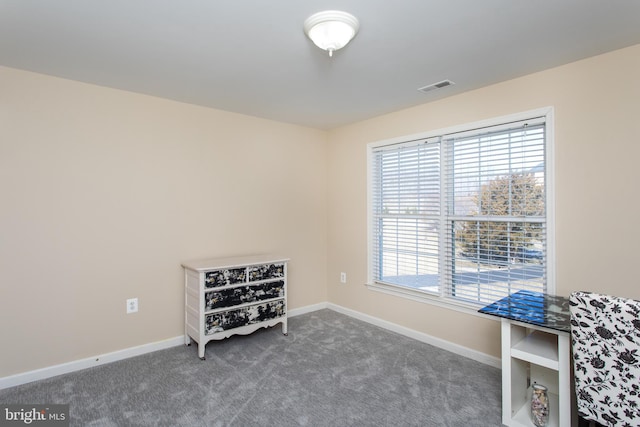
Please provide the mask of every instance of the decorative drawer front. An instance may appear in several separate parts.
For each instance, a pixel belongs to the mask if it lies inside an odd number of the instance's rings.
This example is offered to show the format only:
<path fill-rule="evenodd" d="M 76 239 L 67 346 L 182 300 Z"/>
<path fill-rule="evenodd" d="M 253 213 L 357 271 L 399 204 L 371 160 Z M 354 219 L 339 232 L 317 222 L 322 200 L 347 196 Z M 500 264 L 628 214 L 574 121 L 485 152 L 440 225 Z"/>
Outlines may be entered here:
<path fill-rule="evenodd" d="M 205 272 L 205 288 L 212 288 L 225 286 L 242 283 L 246 283 L 246 267 L 234 268 Z"/>
<path fill-rule="evenodd" d="M 234 288 L 208 292 L 205 293 L 205 311 L 212 310 L 218 308 L 230 307 L 242 304 L 261 301 L 269 299 L 280 298 L 285 297 L 284 280 L 279 281 L 269 282 L 247 286 L 242 286 Z"/>
<path fill-rule="evenodd" d="M 283 317 L 286 313 L 284 300 L 279 300 L 261 304 L 259 304 L 228 311 L 205 315 L 205 334 L 209 335 L 227 330 L 258 323 L 272 319 Z"/>
<path fill-rule="evenodd" d="M 284 264 L 282 263 L 280 264 L 268 264 L 252 266 L 248 267 L 249 275 L 249 281 L 252 282 L 271 279 L 275 279 L 284 277 Z"/>

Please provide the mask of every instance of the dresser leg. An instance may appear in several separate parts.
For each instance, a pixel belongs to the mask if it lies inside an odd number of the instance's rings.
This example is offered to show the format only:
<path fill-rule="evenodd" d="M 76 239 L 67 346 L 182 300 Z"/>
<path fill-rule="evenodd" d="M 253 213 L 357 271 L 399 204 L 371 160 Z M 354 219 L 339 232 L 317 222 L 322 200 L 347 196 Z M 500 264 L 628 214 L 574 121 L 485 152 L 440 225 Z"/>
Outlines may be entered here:
<path fill-rule="evenodd" d="M 282 322 L 282 331 L 283 335 L 287 336 L 288 334 L 287 326 L 287 322 L 286 320 Z"/>
<path fill-rule="evenodd" d="M 199 344 L 198 347 L 199 358 L 202 360 L 205 360 L 205 345 Z"/>

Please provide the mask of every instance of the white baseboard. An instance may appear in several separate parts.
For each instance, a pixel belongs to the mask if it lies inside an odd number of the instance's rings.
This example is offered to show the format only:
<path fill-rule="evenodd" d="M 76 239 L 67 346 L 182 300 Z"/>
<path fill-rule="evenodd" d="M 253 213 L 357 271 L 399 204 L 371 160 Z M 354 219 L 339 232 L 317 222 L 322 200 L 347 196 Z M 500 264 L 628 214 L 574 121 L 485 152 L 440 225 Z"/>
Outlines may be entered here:
<path fill-rule="evenodd" d="M 305 314 L 323 309 L 329 308 L 329 303 L 325 302 L 294 309 L 293 309 L 287 312 L 288 317 L 293 317 Z"/>
<path fill-rule="evenodd" d="M 328 308 L 335 311 L 400 334 L 408 337 L 440 348 L 496 368 L 501 369 L 501 359 L 486 354 L 424 333 L 402 326 L 362 313 L 328 302 Z"/>
<path fill-rule="evenodd" d="M 168 348 L 180 345 L 184 345 L 186 338 L 182 335 L 173 338 L 129 348 L 84 359 L 69 362 L 44 368 L 0 378 L 0 389 L 11 387 L 64 374 L 117 361 Z"/>
<path fill-rule="evenodd" d="M 170 339 L 138 346 L 88 358 L 0 378 L 0 389 L 7 388 L 68 373 L 113 362 L 140 355 L 185 344 L 185 337 L 181 335 Z M 501 367 L 500 359 L 488 355 L 405 327 L 331 303 L 325 302 L 294 309 L 289 311 L 287 316 L 294 317 L 327 308 L 374 325 L 440 348 L 497 368 Z"/>

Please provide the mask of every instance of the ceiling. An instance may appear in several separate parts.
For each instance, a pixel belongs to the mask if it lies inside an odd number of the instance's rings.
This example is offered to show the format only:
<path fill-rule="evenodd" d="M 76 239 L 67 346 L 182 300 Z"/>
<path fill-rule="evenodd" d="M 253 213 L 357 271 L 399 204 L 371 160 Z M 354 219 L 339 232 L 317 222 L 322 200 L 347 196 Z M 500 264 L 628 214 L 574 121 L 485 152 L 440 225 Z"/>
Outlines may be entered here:
<path fill-rule="evenodd" d="M 640 1 L 636 0 L 304 0 L 4 0 L 0 0 L 0 65 L 131 91 L 269 119 L 322 129 L 330 129 L 610 51 L 640 43 Z M 303 21 L 312 14 L 327 9 L 345 10 L 360 20 L 360 31 L 350 44 L 330 57 L 304 36 Z M 449 78 L 455 85 L 424 94 L 418 88 Z"/>

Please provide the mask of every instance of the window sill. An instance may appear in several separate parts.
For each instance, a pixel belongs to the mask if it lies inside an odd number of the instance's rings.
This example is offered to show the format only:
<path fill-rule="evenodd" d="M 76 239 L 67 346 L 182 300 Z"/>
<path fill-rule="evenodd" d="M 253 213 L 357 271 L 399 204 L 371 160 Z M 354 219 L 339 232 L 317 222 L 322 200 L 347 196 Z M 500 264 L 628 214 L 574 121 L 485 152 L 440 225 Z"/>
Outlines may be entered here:
<path fill-rule="evenodd" d="M 444 298 L 437 294 L 425 291 L 422 291 L 401 286 L 379 282 L 366 283 L 366 287 L 371 290 L 399 297 L 440 307 L 480 317 L 487 318 L 477 311 L 484 305 L 468 303 L 451 299 Z"/>

